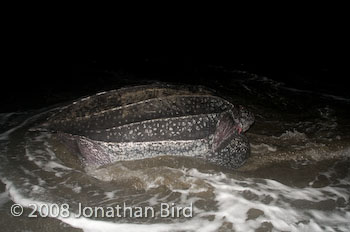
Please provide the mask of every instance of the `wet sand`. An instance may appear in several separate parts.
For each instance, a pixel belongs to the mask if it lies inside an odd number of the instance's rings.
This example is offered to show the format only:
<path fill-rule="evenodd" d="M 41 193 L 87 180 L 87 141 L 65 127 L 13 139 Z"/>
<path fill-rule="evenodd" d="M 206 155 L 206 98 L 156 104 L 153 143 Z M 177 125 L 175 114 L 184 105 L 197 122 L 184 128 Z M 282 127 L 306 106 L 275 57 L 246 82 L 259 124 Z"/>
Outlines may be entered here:
<path fill-rule="evenodd" d="M 1 231 L 6 232 L 13 232 L 34 231 L 32 232 L 39 231 L 46 231 L 51 232 L 60 231 L 77 232 L 81 232 L 81 229 L 74 228 L 67 224 L 57 219 L 48 217 L 44 218 L 37 213 L 33 214 L 38 216 L 35 218 L 28 217 L 32 210 L 28 208 L 24 208 L 23 215 L 16 217 L 11 214 L 11 206 L 16 203 L 9 198 L 5 199 L 1 198 L 3 204 L 2 204 L 0 208 L 0 225 L 2 225 Z M 5 191 L 5 186 L 0 180 L 0 194 L 3 194 Z"/>

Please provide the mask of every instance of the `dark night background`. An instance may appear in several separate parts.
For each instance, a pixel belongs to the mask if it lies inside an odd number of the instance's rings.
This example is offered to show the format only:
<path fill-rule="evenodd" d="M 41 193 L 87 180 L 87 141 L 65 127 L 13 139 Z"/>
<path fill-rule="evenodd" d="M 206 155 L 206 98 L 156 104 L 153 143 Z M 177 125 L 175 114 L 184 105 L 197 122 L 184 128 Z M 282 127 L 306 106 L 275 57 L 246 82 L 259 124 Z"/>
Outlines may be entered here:
<path fill-rule="evenodd" d="M 259 5 L 254 5 L 246 8 L 234 6 L 222 6 L 218 8 L 211 4 L 209 9 L 194 8 L 179 5 L 180 11 L 163 10 L 154 15 L 145 9 L 129 11 L 116 7 L 91 11 L 81 9 L 77 12 L 64 12 L 43 11 L 39 14 L 28 9 L 19 10 L 3 24 L 2 35 L 1 105 L 0 112 L 15 111 L 41 107 L 95 92 L 100 90 L 118 87 L 128 79 L 133 80 L 144 79 L 195 84 L 207 84 L 206 79 L 218 78 L 222 80 L 234 78 L 234 75 L 221 72 L 212 67 L 221 66 L 231 70 L 242 70 L 286 82 L 291 85 L 319 90 L 342 96 L 349 95 L 347 80 L 349 75 L 347 21 L 346 7 L 318 3 L 311 5 L 273 5 L 268 11 Z"/>
<path fill-rule="evenodd" d="M 235 78 L 234 74 L 220 71 L 216 67 L 223 67 L 227 70 L 237 70 L 246 71 L 287 83 L 291 86 L 320 91 L 339 96 L 349 96 L 347 80 L 349 75 L 346 47 L 344 43 L 343 30 L 339 31 L 331 25 L 325 29 L 323 23 L 317 26 L 311 23 L 301 29 L 297 27 L 276 28 L 271 31 L 264 28 L 256 30 L 252 27 L 249 33 L 234 31 L 230 32 L 226 27 L 226 33 L 220 34 L 214 31 L 206 34 L 191 36 L 194 34 L 172 35 L 164 35 L 153 42 L 150 37 L 151 31 L 146 31 L 134 37 L 130 40 L 118 32 L 112 39 L 107 34 L 90 33 L 77 36 L 68 33 L 63 36 L 58 33 L 47 33 L 32 31 L 25 31 L 10 38 L 8 42 L 3 45 L 2 62 L 3 68 L 1 76 L 1 112 L 19 111 L 47 106 L 97 92 L 120 87 L 121 85 L 142 83 L 139 79 L 181 83 L 210 85 L 210 79 L 217 78 L 223 82 L 227 79 Z M 216 30 L 221 31 L 221 27 Z"/>
<path fill-rule="evenodd" d="M 216 67 L 223 67 L 229 70 L 237 70 L 246 71 L 271 78 L 299 88 L 324 92 L 339 96 L 349 96 L 347 81 L 348 72 L 344 64 L 335 62 L 328 58 L 329 52 L 320 57 L 315 54 L 305 58 L 302 54 L 288 53 L 281 56 L 281 60 L 268 58 L 244 59 L 240 62 L 239 57 L 225 53 L 213 53 L 202 55 L 173 55 L 152 55 L 135 53 L 127 54 L 121 54 L 110 52 L 81 55 L 60 54 L 56 58 L 54 54 L 38 56 L 34 54 L 27 54 L 13 63 L 9 73 L 3 73 L 1 98 L 3 102 L 1 109 L 2 112 L 18 111 L 46 106 L 96 92 L 120 87 L 121 85 L 143 83 L 139 80 L 149 80 L 181 83 L 210 85 L 210 79 L 215 78 L 225 82 L 225 79 L 235 78 L 235 74 L 223 72 Z"/>

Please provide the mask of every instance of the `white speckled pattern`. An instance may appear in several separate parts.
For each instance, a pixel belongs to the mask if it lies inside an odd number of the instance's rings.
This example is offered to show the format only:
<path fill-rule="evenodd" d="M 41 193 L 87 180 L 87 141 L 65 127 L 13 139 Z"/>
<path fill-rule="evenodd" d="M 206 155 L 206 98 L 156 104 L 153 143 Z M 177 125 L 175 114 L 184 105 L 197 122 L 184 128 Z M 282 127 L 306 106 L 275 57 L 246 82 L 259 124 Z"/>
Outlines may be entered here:
<path fill-rule="evenodd" d="M 127 88 L 100 93 L 90 97 L 83 98 L 64 108 L 48 119 L 48 129 L 59 132 L 63 141 L 75 151 L 80 153 L 85 166 L 99 166 L 123 160 L 133 160 L 166 155 L 200 157 L 214 163 L 231 168 L 235 168 L 241 165 L 249 156 L 249 144 L 244 135 L 237 132 L 246 131 L 254 121 L 253 115 L 242 106 L 235 106 L 229 102 L 219 97 L 210 95 L 208 90 L 201 88 L 173 86 L 169 85 L 158 86 L 151 85 Z"/>

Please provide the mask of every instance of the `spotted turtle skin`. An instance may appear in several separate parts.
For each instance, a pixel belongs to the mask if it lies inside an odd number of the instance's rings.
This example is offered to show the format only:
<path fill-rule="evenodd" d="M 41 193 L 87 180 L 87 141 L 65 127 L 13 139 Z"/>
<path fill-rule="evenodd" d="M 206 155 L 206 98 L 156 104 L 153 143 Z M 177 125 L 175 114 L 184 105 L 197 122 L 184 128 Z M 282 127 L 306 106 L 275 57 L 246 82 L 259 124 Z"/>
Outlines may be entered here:
<path fill-rule="evenodd" d="M 79 99 L 63 107 L 57 112 L 50 116 L 42 126 L 47 129 L 56 133 L 62 142 L 69 148 L 79 155 L 84 166 L 94 168 L 120 161 L 133 160 L 163 156 L 182 156 L 195 157 L 227 168 L 234 169 L 239 167 L 249 158 L 250 148 L 248 140 L 244 134 L 254 122 L 254 115 L 241 105 L 234 105 L 228 101 L 215 95 L 214 91 L 198 86 L 181 86 L 161 84 L 154 84 L 119 89 L 100 93 L 87 97 Z"/>

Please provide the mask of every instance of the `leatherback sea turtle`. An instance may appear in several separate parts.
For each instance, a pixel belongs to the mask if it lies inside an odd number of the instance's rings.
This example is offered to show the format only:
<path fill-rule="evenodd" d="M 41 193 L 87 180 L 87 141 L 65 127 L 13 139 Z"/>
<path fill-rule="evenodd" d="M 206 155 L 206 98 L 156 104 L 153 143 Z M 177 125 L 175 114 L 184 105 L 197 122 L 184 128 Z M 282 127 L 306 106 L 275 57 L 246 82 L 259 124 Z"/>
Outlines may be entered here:
<path fill-rule="evenodd" d="M 196 157 L 207 160 L 212 163 L 230 168 L 236 168 L 242 165 L 249 156 L 250 149 L 248 141 L 242 132 L 247 131 L 254 121 L 253 114 L 242 106 L 236 106 L 220 97 L 214 96 L 213 92 L 201 87 L 189 86 L 159 85 L 137 86 L 104 92 L 78 100 L 64 107 L 57 113 L 49 117 L 47 121 L 42 126 L 57 133 L 62 142 L 79 155 L 85 167 L 97 167 L 119 161 L 134 160 L 168 155 Z"/>

